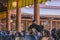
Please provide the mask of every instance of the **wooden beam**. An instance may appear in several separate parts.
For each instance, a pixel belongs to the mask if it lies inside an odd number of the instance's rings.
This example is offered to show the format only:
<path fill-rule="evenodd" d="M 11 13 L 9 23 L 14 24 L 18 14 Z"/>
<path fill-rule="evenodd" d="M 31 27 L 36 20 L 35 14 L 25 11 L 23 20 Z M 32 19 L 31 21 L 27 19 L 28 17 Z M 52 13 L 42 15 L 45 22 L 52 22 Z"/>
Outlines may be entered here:
<path fill-rule="evenodd" d="M 19 1 L 20 0 L 17 0 L 17 4 L 16 15 L 16 29 L 19 33 L 21 30 L 21 8 L 19 8 L 19 3 L 18 5 Z"/>
<path fill-rule="evenodd" d="M 31 21 L 33 20 L 31 19 L 23 19 L 23 18 L 20 20 Z"/>
<path fill-rule="evenodd" d="M 44 19 L 40 19 L 40 21 L 50 21 L 45 19 Z"/>
<path fill-rule="evenodd" d="M 50 19 L 50 29 L 51 31 L 53 27 L 52 26 L 52 19 Z"/>
<path fill-rule="evenodd" d="M 60 22 L 60 20 L 51 20 L 54 21 Z"/>
<path fill-rule="evenodd" d="M 39 8 L 40 4 L 39 5 L 38 0 L 34 0 L 34 20 L 36 20 L 36 24 L 40 25 L 40 15 L 39 10 L 40 12 L 40 6 Z"/>
<path fill-rule="evenodd" d="M 11 28 L 11 21 L 10 23 L 11 19 L 10 16 L 11 18 L 11 10 L 7 10 L 7 15 L 6 26 L 6 30 L 9 30 L 10 32 Z"/>

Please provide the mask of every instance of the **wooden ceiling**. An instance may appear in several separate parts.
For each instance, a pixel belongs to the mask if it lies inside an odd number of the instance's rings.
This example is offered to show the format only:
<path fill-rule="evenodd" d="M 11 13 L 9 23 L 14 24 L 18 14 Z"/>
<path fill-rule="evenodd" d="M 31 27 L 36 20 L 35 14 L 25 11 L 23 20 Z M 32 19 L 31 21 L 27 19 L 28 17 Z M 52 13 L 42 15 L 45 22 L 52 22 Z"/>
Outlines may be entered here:
<path fill-rule="evenodd" d="M 0 8 L 0 12 L 3 11 L 4 11 L 7 10 L 8 7 L 8 10 L 10 9 L 10 10 L 15 8 L 17 7 L 13 7 L 13 2 L 15 5 L 16 1 L 17 0 L 0 0 L 0 4 L 1 2 L 0 6 L 2 3 L 2 6 Z M 21 8 L 26 6 L 33 5 L 35 0 L 19 0 L 18 2 L 20 8 L 21 6 Z M 38 3 L 46 2 L 48 0 L 37 0 Z M 7 4 L 8 2 L 8 6 L 6 6 Z M 2 9 L 2 10 L 1 11 L 1 9 Z M 3 9 L 4 9 L 5 10 L 3 10 Z M 6 7 L 7 7 L 7 8 L 6 8 Z"/>

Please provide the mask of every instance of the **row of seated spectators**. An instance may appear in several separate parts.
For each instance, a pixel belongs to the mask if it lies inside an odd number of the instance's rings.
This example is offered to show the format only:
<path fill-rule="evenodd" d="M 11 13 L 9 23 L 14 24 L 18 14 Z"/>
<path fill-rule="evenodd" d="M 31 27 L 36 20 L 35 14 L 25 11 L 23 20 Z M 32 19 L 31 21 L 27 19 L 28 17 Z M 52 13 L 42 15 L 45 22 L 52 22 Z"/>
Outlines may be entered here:
<path fill-rule="evenodd" d="M 33 22 L 28 29 L 29 30 L 24 30 L 20 32 L 15 30 L 9 31 L 0 31 L 0 40 L 60 40 L 60 29 L 56 30 L 56 28 L 54 28 L 51 30 L 50 31 L 46 29 L 45 30 L 43 25 L 37 25 L 35 19 Z"/>
<path fill-rule="evenodd" d="M 16 30 L 12 31 L 0 31 L 0 40 L 18 40 L 15 38 L 19 37 L 20 40 L 22 37 L 22 40 L 60 40 L 60 29 L 56 30 L 55 28 L 50 31 L 45 29 L 43 31 L 39 32 L 34 28 L 33 28 L 27 31 L 23 30 L 25 31 L 19 32 L 14 31 Z"/>

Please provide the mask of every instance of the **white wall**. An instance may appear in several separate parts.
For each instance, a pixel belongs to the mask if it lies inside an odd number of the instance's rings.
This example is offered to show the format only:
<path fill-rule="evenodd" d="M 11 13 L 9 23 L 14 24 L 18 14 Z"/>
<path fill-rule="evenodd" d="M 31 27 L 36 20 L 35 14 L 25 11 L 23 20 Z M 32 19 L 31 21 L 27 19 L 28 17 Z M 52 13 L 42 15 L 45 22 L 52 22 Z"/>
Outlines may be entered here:
<path fill-rule="evenodd" d="M 60 9 L 48 9 L 40 8 L 40 15 L 60 15 Z M 51 6 L 60 6 L 60 1 L 56 0 L 51 0 L 53 1 L 49 2 L 47 0 L 46 5 Z M 28 13 L 33 14 L 34 13 L 34 9 L 32 8 L 22 8 L 22 13 Z"/>
<path fill-rule="evenodd" d="M 56 0 L 55 1 L 53 0 L 52 1 L 48 1 L 47 0 L 46 5 L 51 6 L 60 6 L 60 1 Z"/>
<path fill-rule="evenodd" d="M 60 9 L 48 9 L 40 8 L 40 14 L 43 15 L 60 15 Z M 28 13 L 33 14 L 34 13 L 34 9 L 32 8 L 22 8 L 22 13 Z"/>

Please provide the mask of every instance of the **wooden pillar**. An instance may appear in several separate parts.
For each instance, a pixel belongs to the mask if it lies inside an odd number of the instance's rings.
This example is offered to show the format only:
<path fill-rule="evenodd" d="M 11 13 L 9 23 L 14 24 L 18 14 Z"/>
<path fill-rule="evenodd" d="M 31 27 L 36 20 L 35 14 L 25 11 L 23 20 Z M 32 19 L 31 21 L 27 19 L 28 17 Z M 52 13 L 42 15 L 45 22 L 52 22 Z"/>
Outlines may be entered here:
<path fill-rule="evenodd" d="M 56 23 L 56 28 L 58 28 L 57 25 L 57 20 Z"/>
<path fill-rule="evenodd" d="M 26 31 L 28 29 L 27 22 L 26 20 Z"/>
<path fill-rule="evenodd" d="M 19 3 L 18 5 L 19 0 L 17 0 L 17 4 L 16 15 L 16 30 L 20 32 L 21 30 L 21 8 L 19 8 Z"/>
<path fill-rule="evenodd" d="M 39 14 L 40 8 L 40 3 L 38 3 L 38 0 L 34 0 L 34 20 L 36 20 L 36 22 L 39 26 L 40 24 L 40 12 Z"/>
<path fill-rule="evenodd" d="M 11 9 L 11 4 L 9 4 L 9 0 L 7 0 L 7 6 L 6 17 L 6 30 L 10 31 L 11 29 L 11 21 L 10 23 L 11 19 L 11 10 L 8 9 Z"/>
<path fill-rule="evenodd" d="M 1 26 L 1 18 L 0 21 L 0 32 L 2 27 Z"/>
<path fill-rule="evenodd" d="M 50 19 L 50 29 L 51 31 L 53 27 L 52 26 L 52 19 Z"/>
<path fill-rule="evenodd" d="M 6 24 L 7 22 L 6 27 L 7 30 L 11 30 L 11 21 L 10 23 L 11 17 L 10 19 L 11 15 L 11 10 L 7 10 L 7 14 L 6 18 L 7 16 Z"/>

